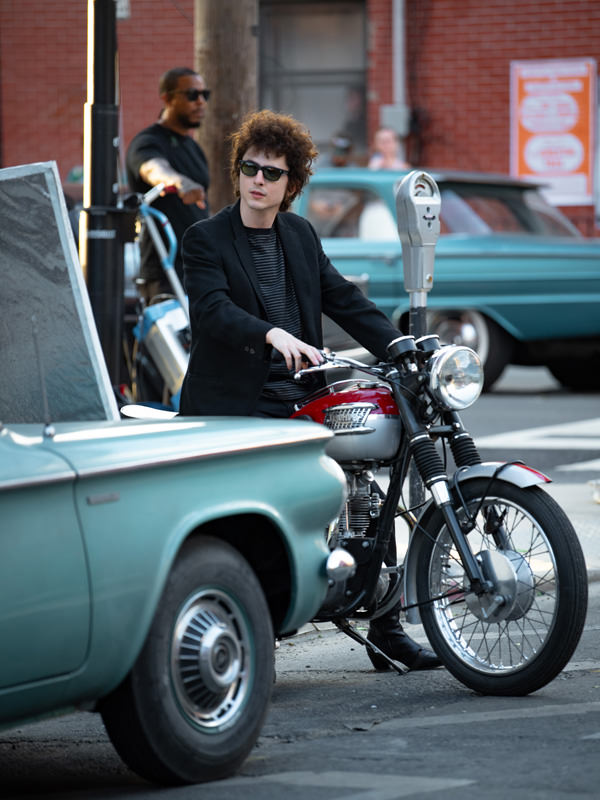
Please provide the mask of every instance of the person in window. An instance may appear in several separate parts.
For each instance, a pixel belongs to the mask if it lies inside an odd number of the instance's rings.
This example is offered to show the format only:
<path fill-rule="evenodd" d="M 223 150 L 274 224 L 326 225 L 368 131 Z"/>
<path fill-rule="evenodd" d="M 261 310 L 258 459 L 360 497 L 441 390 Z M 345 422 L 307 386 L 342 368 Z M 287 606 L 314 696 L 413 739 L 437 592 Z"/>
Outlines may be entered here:
<path fill-rule="evenodd" d="M 184 281 L 189 300 L 191 324 L 191 355 L 181 391 L 180 410 L 181 415 L 248 415 L 286 418 L 312 389 L 293 381 L 293 372 L 308 364 L 319 365 L 323 343 L 321 321 L 323 312 L 378 358 L 385 359 L 387 346 L 399 332 L 358 287 L 338 273 L 322 250 L 320 240 L 309 222 L 287 210 L 308 181 L 317 154 L 308 131 L 294 118 L 264 110 L 248 115 L 232 138 L 230 169 L 237 202 L 189 228 L 183 238 Z M 371 624 L 369 638 L 387 654 L 414 669 L 427 669 L 441 664 L 435 654 L 410 639 L 400 626 L 398 610 Z"/>
<path fill-rule="evenodd" d="M 408 169 L 409 165 L 401 156 L 400 140 L 397 134 L 393 129 L 387 127 L 383 127 L 375 132 L 373 147 L 374 152 L 368 163 L 368 168 L 373 170 L 388 169 Z"/>

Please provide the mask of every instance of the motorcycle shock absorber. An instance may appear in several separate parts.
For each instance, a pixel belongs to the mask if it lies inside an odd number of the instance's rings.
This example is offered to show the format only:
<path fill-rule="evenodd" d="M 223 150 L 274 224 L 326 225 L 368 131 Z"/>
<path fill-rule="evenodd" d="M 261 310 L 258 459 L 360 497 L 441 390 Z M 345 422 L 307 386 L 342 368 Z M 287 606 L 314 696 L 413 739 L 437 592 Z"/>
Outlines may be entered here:
<path fill-rule="evenodd" d="M 445 480 L 446 476 L 442 460 L 429 434 L 424 432 L 420 432 L 413 436 L 409 442 L 409 447 L 417 465 L 419 472 L 424 483 L 428 487 L 441 479 Z"/>
<path fill-rule="evenodd" d="M 450 436 L 449 441 L 450 447 L 455 464 L 459 468 L 465 466 L 472 466 L 481 463 L 481 458 L 472 438 L 466 431 L 460 430 Z"/>
<path fill-rule="evenodd" d="M 428 433 L 422 432 L 412 436 L 409 445 L 424 483 L 430 490 L 444 517 L 445 522 L 456 547 L 473 591 L 478 594 L 484 591 L 487 587 L 480 568 L 467 542 L 463 531 L 452 506 L 447 479 L 442 460 L 433 443 Z"/>

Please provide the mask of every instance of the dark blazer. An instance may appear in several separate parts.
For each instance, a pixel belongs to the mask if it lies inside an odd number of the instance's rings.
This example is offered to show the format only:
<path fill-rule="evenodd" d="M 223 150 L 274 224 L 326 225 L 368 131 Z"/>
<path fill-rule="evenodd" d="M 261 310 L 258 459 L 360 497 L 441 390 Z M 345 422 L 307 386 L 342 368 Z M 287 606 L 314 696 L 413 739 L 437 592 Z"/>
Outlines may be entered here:
<path fill-rule="evenodd" d="M 245 230 L 241 220 L 238 201 L 209 219 L 196 223 L 187 230 L 183 238 L 184 282 L 190 305 L 192 344 L 189 364 L 181 392 L 180 415 L 252 415 L 269 373 L 272 347 L 265 342 L 266 333 L 274 326 L 267 319 L 259 284 Z M 276 224 L 289 272 L 293 281 L 302 321 L 304 342 L 322 348 L 321 313 L 325 313 L 378 358 L 384 359 L 386 345 L 399 335 L 398 331 L 355 285 L 342 277 L 323 252 L 319 238 L 308 221 L 290 212 L 277 214 Z"/>

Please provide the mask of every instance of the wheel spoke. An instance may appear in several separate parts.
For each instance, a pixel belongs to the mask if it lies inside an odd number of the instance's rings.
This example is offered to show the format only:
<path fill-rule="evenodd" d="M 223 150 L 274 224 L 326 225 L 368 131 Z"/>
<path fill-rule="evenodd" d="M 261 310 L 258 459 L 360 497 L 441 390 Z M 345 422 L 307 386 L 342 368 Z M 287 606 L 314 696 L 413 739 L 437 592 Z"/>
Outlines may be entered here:
<path fill-rule="evenodd" d="M 498 518 L 502 523 L 515 576 L 512 604 L 504 619 L 500 610 L 499 620 L 487 619 L 483 610 L 479 610 L 481 601 L 469 592 L 465 574 L 453 543 L 445 526 L 439 533 L 432 551 L 429 587 L 431 597 L 447 596 L 434 602 L 433 611 L 445 638 L 459 658 L 483 671 L 493 672 L 518 670 L 532 658 L 545 644 L 553 625 L 557 608 L 557 573 L 552 550 L 545 533 L 525 510 L 505 500 L 491 498 L 486 500 L 476 520 L 475 528 L 468 534 L 469 543 L 474 553 L 488 551 L 502 555 L 508 551 L 499 551 L 491 534 L 485 531 L 485 509 L 493 505 Z M 459 586 L 466 594 L 458 599 L 452 599 L 449 593 L 456 591 Z M 476 510 L 478 503 L 471 500 L 470 509 Z"/>

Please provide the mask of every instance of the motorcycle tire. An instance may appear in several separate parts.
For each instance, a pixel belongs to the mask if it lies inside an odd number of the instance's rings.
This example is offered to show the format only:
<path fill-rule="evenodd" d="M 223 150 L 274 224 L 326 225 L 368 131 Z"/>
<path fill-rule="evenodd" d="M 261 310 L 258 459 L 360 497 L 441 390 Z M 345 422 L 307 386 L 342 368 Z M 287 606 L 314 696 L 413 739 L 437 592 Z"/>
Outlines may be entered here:
<path fill-rule="evenodd" d="M 556 677 L 572 656 L 583 630 L 587 607 L 587 576 L 583 553 L 572 525 L 558 504 L 539 487 L 520 488 L 500 480 L 475 479 L 459 485 L 462 498 L 471 515 L 477 512 L 476 525 L 467 537 L 472 551 L 483 565 L 484 573 L 494 584 L 494 592 L 480 596 L 469 590 L 469 583 L 440 511 L 436 509 L 423 523 L 425 530 L 416 563 L 417 594 L 423 626 L 432 646 L 448 670 L 467 687 L 481 694 L 501 696 L 522 696 L 538 690 Z M 500 548 L 491 534 L 485 531 L 484 513 L 492 506 L 501 516 L 508 540 Z M 455 493 L 455 505 L 460 522 L 466 521 L 466 512 Z"/>

